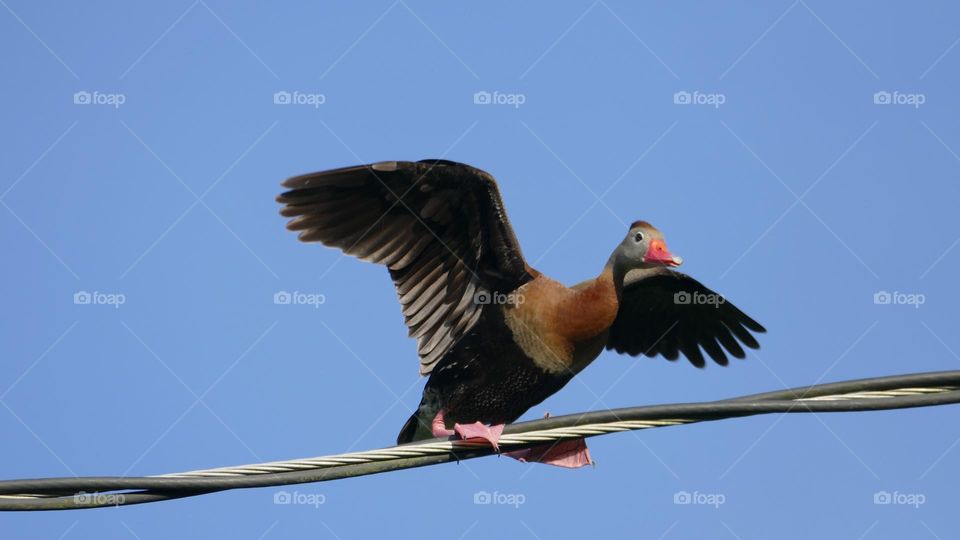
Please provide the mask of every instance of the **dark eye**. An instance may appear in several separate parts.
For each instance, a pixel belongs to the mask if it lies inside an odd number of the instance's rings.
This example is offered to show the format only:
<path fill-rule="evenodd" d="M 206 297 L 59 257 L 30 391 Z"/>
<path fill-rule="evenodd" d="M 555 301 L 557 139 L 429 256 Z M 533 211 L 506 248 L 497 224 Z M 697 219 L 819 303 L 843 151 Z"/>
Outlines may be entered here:
<path fill-rule="evenodd" d="M 641 232 L 637 232 L 634 237 L 635 242 L 639 243 L 643 241 L 644 237 L 642 233 Z"/>

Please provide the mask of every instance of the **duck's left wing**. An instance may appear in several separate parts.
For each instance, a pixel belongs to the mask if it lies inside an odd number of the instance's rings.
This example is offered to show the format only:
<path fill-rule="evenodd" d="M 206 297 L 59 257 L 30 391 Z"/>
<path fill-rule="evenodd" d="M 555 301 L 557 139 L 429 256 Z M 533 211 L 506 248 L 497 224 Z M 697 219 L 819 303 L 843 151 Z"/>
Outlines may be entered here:
<path fill-rule="evenodd" d="M 705 362 L 701 348 L 719 365 L 728 365 L 728 360 L 724 350 L 735 357 L 744 359 L 745 353 L 740 344 L 756 349 L 760 346 L 751 332 L 764 333 L 765 328 L 727 300 L 688 275 L 664 268 L 650 270 L 632 271 L 625 279 L 618 314 L 609 332 L 607 348 L 634 356 L 643 355 L 651 357 L 659 354 L 670 360 L 676 360 L 681 352 L 695 366 L 704 368 Z"/>
<path fill-rule="evenodd" d="M 290 178 L 282 184 L 290 190 L 277 197 L 284 206 L 280 214 L 293 218 L 287 228 L 300 232 L 299 239 L 339 248 L 349 255 L 387 266 L 394 282 L 411 336 L 417 339 L 421 374 L 428 375 L 445 352 L 476 323 L 494 293 L 507 293 L 532 279 L 505 211 L 496 183 L 490 174 L 468 165 L 444 160 L 431 160 L 415 162 L 391 161 L 318 172 Z"/>

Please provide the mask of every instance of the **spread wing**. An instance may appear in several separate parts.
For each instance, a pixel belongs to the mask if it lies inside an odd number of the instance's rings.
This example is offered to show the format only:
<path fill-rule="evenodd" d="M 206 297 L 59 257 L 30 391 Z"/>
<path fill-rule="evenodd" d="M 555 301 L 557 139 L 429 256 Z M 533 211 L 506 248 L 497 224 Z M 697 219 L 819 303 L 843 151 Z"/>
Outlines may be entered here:
<path fill-rule="evenodd" d="M 701 348 L 719 365 L 728 365 L 728 360 L 725 351 L 737 358 L 745 358 L 745 353 L 740 344 L 756 349 L 760 346 L 751 332 L 759 333 L 766 332 L 763 327 L 724 298 L 687 275 L 664 268 L 647 271 L 635 271 L 627 275 L 625 282 L 618 314 L 610 330 L 607 348 L 634 356 L 643 354 L 650 357 L 659 354 L 670 360 L 676 360 L 680 352 L 695 366 L 704 368 L 705 362 Z"/>
<path fill-rule="evenodd" d="M 291 190 L 280 195 L 281 215 L 293 218 L 286 228 L 299 232 L 300 241 L 319 242 L 365 260 L 387 266 L 396 287 L 410 335 L 417 339 L 421 374 L 426 375 L 455 342 L 476 323 L 492 293 L 507 293 L 531 279 L 492 175 L 464 164 L 440 160 L 413 162 L 382 162 L 303 175 L 288 179 L 282 184 Z"/>

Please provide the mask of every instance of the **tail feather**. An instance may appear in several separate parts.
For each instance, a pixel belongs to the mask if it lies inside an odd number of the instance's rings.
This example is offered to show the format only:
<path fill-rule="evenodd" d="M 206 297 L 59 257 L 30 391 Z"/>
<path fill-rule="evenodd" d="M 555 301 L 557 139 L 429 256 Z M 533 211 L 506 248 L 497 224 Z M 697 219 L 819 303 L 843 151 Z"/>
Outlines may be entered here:
<path fill-rule="evenodd" d="M 403 426 L 397 438 L 397 445 L 433 438 L 432 425 L 432 421 L 436 414 L 431 408 L 421 405 L 409 418 Z"/>
<path fill-rule="evenodd" d="M 415 440 L 417 428 L 419 421 L 418 417 L 419 413 L 415 412 L 406 422 L 402 428 L 397 438 L 397 444 L 399 445 L 409 443 Z"/>

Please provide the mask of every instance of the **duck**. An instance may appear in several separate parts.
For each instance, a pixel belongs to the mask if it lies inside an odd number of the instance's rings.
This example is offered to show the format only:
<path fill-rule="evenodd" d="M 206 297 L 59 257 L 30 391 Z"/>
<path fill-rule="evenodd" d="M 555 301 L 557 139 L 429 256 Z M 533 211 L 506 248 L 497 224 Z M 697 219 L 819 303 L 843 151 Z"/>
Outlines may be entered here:
<path fill-rule="evenodd" d="M 677 269 L 683 260 L 669 251 L 663 233 L 645 220 L 634 221 L 597 276 L 569 287 L 531 267 L 526 261 L 506 213 L 496 181 L 491 174 L 467 164 L 441 159 L 414 161 L 385 161 L 294 176 L 282 182 L 286 191 L 277 197 L 289 230 L 297 232 L 300 242 L 318 242 L 370 263 L 385 265 L 396 291 L 409 334 L 416 342 L 420 375 L 428 377 L 419 405 L 398 433 L 397 445 L 441 436 L 483 441 L 497 449 L 502 428 L 557 392 L 606 350 L 637 357 L 662 357 L 673 362 L 682 356 L 699 369 L 710 361 L 727 367 L 730 357 L 745 359 L 745 348 L 760 348 L 755 335 L 767 330 L 725 298 Z M 582 438 L 506 454 L 517 459 L 574 468 L 594 463 Z"/>

